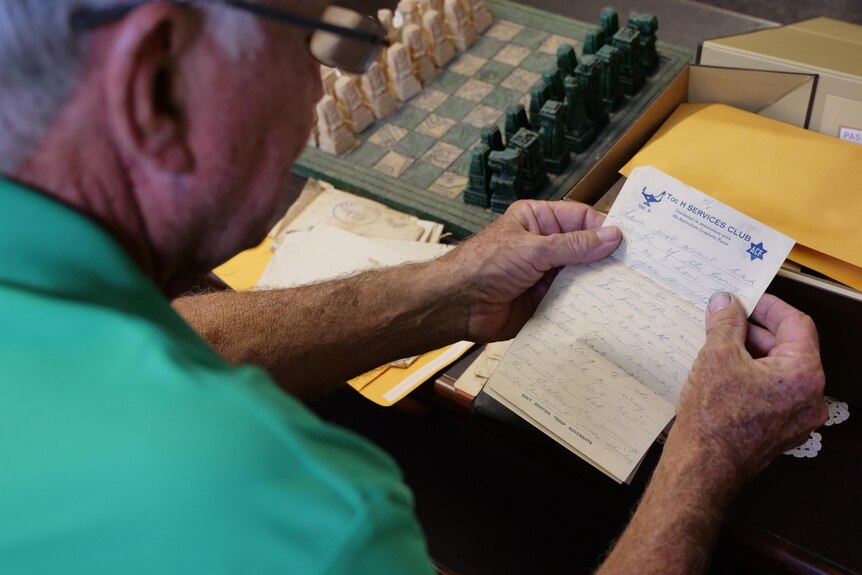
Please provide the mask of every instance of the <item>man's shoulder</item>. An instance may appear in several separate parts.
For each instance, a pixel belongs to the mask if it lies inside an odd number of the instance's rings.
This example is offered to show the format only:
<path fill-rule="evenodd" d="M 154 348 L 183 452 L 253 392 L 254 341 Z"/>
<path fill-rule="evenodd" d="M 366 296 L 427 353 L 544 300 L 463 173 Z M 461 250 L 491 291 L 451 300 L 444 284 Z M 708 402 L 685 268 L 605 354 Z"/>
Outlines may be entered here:
<path fill-rule="evenodd" d="M 325 423 L 278 388 L 264 372 L 255 368 L 228 366 L 186 332 L 176 332 L 148 319 L 83 304 L 58 306 L 55 325 L 24 324 L 17 331 L 0 329 L 6 371 L 0 393 L 0 451 L 12 472 L 4 475 L 0 514 L 26 522 L 27 530 L 10 530 L 0 549 L 16 549 L 16 532 L 45 552 L 43 560 L 69 558 L 69 553 L 89 555 L 92 567 L 121 565 L 125 556 L 146 554 L 146 570 L 176 572 L 180 564 L 220 572 L 228 562 L 243 561 L 242 571 L 335 572 L 357 538 L 368 540 L 368 546 L 385 547 L 386 532 L 394 528 L 410 547 L 425 550 L 412 510 L 412 498 L 392 460 L 364 439 Z M 41 321 L 48 321 L 54 302 L 45 299 Z M 69 528 L 77 534 L 72 542 L 62 534 Z M 56 517 L 63 517 L 63 529 L 57 530 Z"/>

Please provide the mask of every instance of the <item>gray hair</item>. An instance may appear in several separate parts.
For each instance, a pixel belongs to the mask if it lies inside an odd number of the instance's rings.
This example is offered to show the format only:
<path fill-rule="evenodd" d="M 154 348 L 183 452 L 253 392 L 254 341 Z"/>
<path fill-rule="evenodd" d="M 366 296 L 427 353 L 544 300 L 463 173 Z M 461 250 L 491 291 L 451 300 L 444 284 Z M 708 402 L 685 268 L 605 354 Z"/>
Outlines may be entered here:
<path fill-rule="evenodd" d="M 3 0 L 0 4 L 0 171 L 12 175 L 39 143 L 61 108 L 74 91 L 86 66 L 86 36 L 72 31 L 69 24 L 69 14 L 84 3 L 89 7 L 99 8 L 121 3 L 121 0 Z M 230 58 L 237 60 L 254 55 L 263 43 L 262 30 L 253 16 L 218 5 L 200 6 L 206 13 L 206 32 L 221 45 Z"/>

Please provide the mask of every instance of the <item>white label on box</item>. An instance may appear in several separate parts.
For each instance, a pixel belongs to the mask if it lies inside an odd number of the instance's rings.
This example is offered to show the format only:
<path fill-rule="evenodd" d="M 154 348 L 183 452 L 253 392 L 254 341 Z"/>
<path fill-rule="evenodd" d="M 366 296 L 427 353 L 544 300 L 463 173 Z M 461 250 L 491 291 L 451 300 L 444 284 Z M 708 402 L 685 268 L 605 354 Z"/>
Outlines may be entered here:
<path fill-rule="evenodd" d="M 862 144 L 862 129 L 857 129 L 841 126 L 839 132 L 839 139 L 859 144 Z"/>

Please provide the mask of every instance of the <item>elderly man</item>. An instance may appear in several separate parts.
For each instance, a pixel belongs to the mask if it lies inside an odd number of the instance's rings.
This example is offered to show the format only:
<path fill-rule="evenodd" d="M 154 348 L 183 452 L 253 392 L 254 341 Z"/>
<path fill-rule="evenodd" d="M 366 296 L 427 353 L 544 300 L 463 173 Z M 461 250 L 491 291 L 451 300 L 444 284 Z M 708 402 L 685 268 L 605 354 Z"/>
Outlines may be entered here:
<path fill-rule="evenodd" d="M 27 0 L 0 5 L 0 167 L 7 176 L 0 183 L 1 250 L 0 423 L 0 564 L 7 573 L 72 572 L 426 573 L 432 569 L 408 491 L 391 459 L 359 437 L 319 421 L 262 370 L 224 362 L 254 361 L 269 370 L 294 395 L 319 392 L 368 367 L 459 339 L 486 341 L 512 337 L 529 316 L 559 266 L 605 258 L 621 240 L 618 229 L 598 229 L 603 218 L 585 205 L 523 202 L 450 254 L 430 263 L 406 266 L 306 288 L 257 294 L 223 294 L 179 300 L 176 305 L 213 347 L 209 347 L 173 310 L 168 299 L 184 290 L 207 269 L 260 240 L 276 207 L 288 169 L 308 137 L 312 106 L 321 93 L 316 58 L 352 69 L 372 59 L 380 38 L 374 23 L 341 11 L 338 22 L 323 22 L 323 0 L 124 2 L 117 0 Z M 686 572 L 703 565 L 726 504 L 741 483 L 825 420 L 817 336 L 808 317 L 766 295 L 748 325 L 740 306 L 727 294 L 718 294 L 709 304 L 706 344 L 691 371 L 664 454 L 639 509 L 603 568 L 615 572 Z"/>

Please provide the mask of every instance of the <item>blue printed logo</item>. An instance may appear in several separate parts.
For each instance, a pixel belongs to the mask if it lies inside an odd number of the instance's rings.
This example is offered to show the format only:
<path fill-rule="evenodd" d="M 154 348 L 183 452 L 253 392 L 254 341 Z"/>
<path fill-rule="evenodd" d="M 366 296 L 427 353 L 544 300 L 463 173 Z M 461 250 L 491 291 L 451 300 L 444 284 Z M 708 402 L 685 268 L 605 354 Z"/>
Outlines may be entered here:
<path fill-rule="evenodd" d="M 750 248 L 746 251 L 750 256 L 752 262 L 756 259 L 764 260 L 763 256 L 768 252 L 765 250 L 762 241 L 756 244 L 751 241 Z"/>
<path fill-rule="evenodd" d="M 652 194 L 646 192 L 646 187 L 643 187 L 642 194 L 644 198 L 644 203 L 645 207 L 649 208 L 652 203 L 657 203 L 661 202 L 662 198 L 666 193 L 666 191 L 662 191 L 660 195 L 656 196 Z"/>

